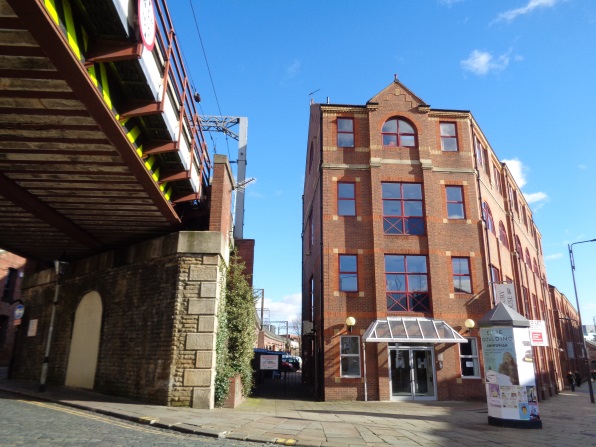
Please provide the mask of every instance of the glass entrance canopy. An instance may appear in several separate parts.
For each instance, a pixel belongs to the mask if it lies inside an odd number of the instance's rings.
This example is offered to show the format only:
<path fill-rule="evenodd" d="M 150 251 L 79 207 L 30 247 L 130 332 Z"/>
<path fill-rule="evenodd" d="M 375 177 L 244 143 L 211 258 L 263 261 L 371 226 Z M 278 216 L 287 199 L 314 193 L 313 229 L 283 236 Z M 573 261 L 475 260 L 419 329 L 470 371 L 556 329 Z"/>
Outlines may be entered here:
<path fill-rule="evenodd" d="M 403 317 L 387 317 L 387 319 L 375 320 L 366 331 L 362 339 L 367 342 L 430 343 L 467 343 L 466 339 L 444 321 L 425 318 Z"/>

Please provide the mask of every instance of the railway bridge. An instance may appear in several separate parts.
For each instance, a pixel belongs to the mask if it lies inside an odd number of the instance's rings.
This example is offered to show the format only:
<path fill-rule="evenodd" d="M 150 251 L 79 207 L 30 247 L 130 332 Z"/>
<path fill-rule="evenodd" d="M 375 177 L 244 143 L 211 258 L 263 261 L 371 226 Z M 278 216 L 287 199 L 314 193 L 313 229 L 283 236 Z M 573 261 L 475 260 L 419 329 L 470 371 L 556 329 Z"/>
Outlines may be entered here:
<path fill-rule="evenodd" d="M 0 247 L 28 259 L 22 292 L 23 316 L 16 322 L 18 330 L 10 377 L 40 381 L 42 391 L 47 382 L 127 396 L 158 404 L 212 408 L 217 318 L 222 274 L 233 242 L 231 202 L 235 181 L 226 156 L 209 156 L 197 108 L 199 98 L 189 78 L 165 0 L 0 0 Z M 252 257 L 253 241 L 236 241 Z"/>

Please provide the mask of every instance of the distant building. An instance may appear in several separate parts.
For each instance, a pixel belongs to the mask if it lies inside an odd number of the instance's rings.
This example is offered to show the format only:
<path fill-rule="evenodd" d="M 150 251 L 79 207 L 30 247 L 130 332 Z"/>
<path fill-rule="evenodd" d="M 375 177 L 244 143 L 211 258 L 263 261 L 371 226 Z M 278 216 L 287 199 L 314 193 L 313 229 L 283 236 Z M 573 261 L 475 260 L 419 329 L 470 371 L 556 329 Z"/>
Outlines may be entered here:
<path fill-rule="evenodd" d="M 303 201 L 303 320 L 315 323 L 313 333 L 305 334 L 303 346 L 304 376 L 322 400 L 485 400 L 481 345 L 477 326 L 468 330 L 463 323 L 468 319 L 477 321 L 499 301 L 494 289 L 498 284 L 512 283 L 516 299 L 509 304 L 528 319 L 545 320 L 550 335 L 555 330 L 554 310 L 550 302 L 540 237 L 529 206 L 506 165 L 499 160 L 472 114 L 461 110 L 433 109 L 396 79 L 364 105 L 311 104 Z M 557 393 L 558 348 L 551 346 L 531 349 L 541 399 Z"/>

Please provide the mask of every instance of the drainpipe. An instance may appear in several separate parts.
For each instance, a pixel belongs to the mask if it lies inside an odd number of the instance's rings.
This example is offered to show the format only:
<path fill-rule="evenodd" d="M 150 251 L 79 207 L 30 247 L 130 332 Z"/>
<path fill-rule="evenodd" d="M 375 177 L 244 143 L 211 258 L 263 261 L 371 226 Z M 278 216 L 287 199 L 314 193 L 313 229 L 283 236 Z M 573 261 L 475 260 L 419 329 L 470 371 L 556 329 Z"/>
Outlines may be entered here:
<path fill-rule="evenodd" d="M 475 171 L 478 194 L 479 205 L 481 213 L 481 219 L 483 223 L 484 231 L 483 237 L 487 255 L 488 263 L 486 269 L 489 281 L 489 284 L 494 285 L 492 278 L 492 273 L 490 268 L 491 262 L 490 246 L 489 242 L 488 231 L 483 210 L 483 206 L 480 177 L 480 170 L 478 166 L 478 161 L 476 151 L 476 147 L 474 143 L 474 138 L 473 125 L 470 119 L 470 136 L 473 146 L 474 167 Z M 494 294 L 493 287 L 489 287 L 489 295 L 491 306 L 491 308 L 495 307 Z"/>

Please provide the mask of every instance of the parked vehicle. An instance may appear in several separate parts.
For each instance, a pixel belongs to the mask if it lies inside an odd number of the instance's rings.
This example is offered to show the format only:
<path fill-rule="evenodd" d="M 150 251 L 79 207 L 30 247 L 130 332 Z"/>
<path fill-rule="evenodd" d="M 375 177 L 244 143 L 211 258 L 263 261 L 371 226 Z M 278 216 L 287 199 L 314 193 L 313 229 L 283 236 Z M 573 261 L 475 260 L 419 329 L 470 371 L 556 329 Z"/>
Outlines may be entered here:
<path fill-rule="evenodd" d="M 282 357 L 282 368 L 284 363 L 288 363 L 292 367 L 292 371 L 296 371 L 301 369 L 302 361 L 300 357 L 297 356 L 293 356 L 285 355 L 283 356 Z"/>

